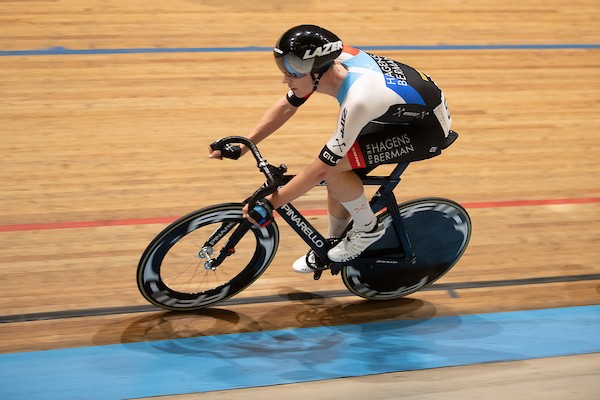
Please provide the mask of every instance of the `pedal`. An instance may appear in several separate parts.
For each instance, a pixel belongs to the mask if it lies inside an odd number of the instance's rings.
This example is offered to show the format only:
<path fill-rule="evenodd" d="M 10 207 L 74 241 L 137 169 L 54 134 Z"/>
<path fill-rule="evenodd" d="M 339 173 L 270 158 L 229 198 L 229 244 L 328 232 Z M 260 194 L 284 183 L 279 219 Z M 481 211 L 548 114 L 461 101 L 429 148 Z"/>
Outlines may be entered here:
<path fill-rule="evenodd" d="M 314 256 L 314 262 L 311 262 L 310 258 L 307 254 L 306 262 L 310 269 L 311 268 L 314 272 L 314 279 L 317 280 L 321 278 L 322 272 L 328 269 L 329 269 L 329 265 L 325 264 L 325 262 L 316 254 L 311 250 L 311 255 Z"/>

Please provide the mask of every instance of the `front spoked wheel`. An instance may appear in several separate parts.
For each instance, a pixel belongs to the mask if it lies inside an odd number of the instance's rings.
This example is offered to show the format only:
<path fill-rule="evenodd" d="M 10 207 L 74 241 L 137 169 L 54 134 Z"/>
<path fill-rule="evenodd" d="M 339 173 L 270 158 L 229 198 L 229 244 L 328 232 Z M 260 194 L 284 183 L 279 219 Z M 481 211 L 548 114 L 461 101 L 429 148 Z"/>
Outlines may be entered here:
<path fill-rule="evenodd" d="M 356 295 L 373 300 L 386 300 L 400 298 L 425 288 L 440 278 L 452 268 L 464 253 L 470 240 L 471 230 L 471 220 L 465 209 L 456 202 L 441 198 L 422 198 L 399 205 L 400 214 L 413 251 L 416 258 L 414 263 L 405 260 L 403 251 L 392 223 L 392 218 L 388 212 L 383 213 L 378 217 L 386 226 L 386 234 L 365 253 L 342 268 L 342 278 L 347 288 Z"/>
<path fill-rule="evenodd" d="M 272 260 L 278 247 L 279 237 L 277 225 L 273 222 L 266 227 L 261 228 L 253 227 L 244 232 L 240 227 L 245 221 L 242 215 L 242 203 L 227 203 L 201 209 L 182 217 L 167 227 L 152 241 L 144 252 L 139 263 L 137 273 L 137 284 L 142 295 L 152 304 L 170 310 L 194 310 L 215 304 L 231 297 L 240 292 L 257 279 L 266 269 Z M 223 248 L 227 243 L 234 241 L 236 245 Z M 225 259 L 220 263 L 214 261 L 220 256 Z"/>

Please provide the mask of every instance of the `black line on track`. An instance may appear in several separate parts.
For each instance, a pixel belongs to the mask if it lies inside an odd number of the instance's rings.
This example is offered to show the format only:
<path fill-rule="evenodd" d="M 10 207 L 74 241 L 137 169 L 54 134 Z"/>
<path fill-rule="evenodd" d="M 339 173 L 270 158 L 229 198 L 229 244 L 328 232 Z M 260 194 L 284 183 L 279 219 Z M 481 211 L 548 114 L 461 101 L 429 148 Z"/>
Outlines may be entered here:
<path fill-rule="evenodd" d="M 141 305 L 139 306 L 130 306 L 97 308 L 36 313 L 0 316 L 0 324 L 8 323 L 29 322 L 75 318 L 128 314 L 163 311 L 162 309 L 152 305 Z M 583 281 L 600 280 L 600 274 L 584 274 L 579 275 L 518 279 L 448 283 L 434 284 L 421 290 L 424 291 L 436 291 L 444 290 L 449 291 L 452 297 L 457 297 L 454 291 L 461 289 L 471 289 L 510 286 L 531 285 Z M 327 298 L 344 297 L 352 296 L 351 292 L 344 290 L 332 290 L 328 291 L 319 291 L 312 293 L 295 293 L 288 295 L 277 295 L 250 297 L 237 299 L 233 298 L 218 304 L 218 306 L 226 306 L 269 303 Z"/>

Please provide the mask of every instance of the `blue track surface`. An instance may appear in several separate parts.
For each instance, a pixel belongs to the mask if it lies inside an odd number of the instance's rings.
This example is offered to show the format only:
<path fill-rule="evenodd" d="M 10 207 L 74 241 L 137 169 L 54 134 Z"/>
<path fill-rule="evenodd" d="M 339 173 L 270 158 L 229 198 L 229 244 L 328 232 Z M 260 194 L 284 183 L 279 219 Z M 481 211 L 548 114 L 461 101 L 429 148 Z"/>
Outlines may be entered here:
<path fill-rule="evenodd" d="M 117 399 L 166 395 L 271 385 L 432 368 L 600 352 L 600 306 L 575 307 L 360 324 L 282 330 L 213 336 L 0 355 L 0 399 Z"/>

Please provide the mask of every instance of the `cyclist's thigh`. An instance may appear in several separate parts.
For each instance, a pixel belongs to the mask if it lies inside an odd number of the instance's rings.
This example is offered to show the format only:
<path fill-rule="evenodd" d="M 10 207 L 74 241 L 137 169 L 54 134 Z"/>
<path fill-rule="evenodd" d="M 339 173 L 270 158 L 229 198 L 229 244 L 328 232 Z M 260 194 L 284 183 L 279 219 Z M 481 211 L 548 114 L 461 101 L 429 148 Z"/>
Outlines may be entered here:
<path fill-rule="evenodd" d="M 354 169 L 349 160 L 348 155 L 346 155 L 341 159 L 335 167 L 333 167 L 335 173 L 338 173 L 348 171 Z"/>

